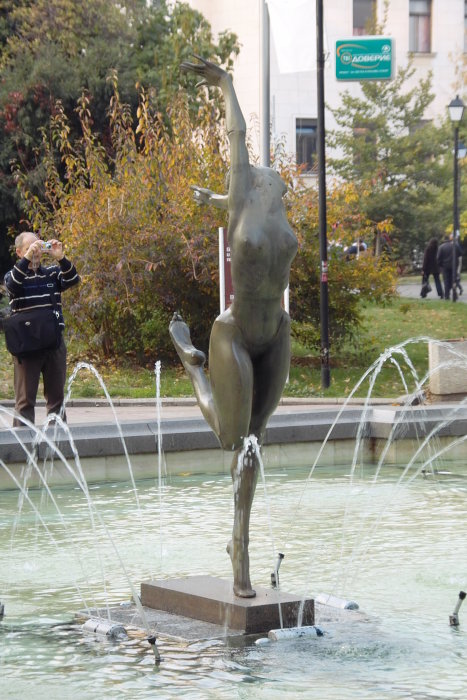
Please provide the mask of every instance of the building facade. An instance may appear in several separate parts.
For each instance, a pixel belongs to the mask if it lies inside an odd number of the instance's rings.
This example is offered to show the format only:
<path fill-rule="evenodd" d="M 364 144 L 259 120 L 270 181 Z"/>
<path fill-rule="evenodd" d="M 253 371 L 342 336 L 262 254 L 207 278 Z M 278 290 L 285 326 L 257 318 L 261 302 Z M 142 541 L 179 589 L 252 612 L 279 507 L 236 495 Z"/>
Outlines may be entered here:
<path fill-rule="evenodd" d="M 334 108 L 340 105 L 344 89 L 357 96 L 361 90 L 360 83 L 336 80 L 336 42 L 366 35 L 373 12 L 380 24 L 384 22 L 383 35 L 392 39 L 394 72 L 400 66 L 406 66 L 410 57 L 416 70 L 412 84 L 432 73 L 434 98 L 424 119 L 439 121 L 447 115 L 447 105 L 458 93 L 466 103 L 467 19 L 467 0 L 324 0 L 324 40 L 326 53 L 325 76 L 325 99 L 328 106 Z M 268 0 L 270 21 L 270 116 L 272 139 L 283 141 L 287 152 L 294 154 L 298 162 L 305 164 L 305 170 L 312 174 L 316 163 L 317 92 L 316 83 L 316 39 L 315 0 Z M 234 66 L 234 83 L 241 106 L 248 124 L 253 145 L 259 152 L 259 129 L 261 62 L 261 16 L 264 0 L 188 0 L 190 5 L 201 12 L 211 23 L 214 35 L 226 30 L 236 32 L 242 50 Z M 327 130 L 336 127 L 331 112 L 328 108 L 325 119 Z"/>

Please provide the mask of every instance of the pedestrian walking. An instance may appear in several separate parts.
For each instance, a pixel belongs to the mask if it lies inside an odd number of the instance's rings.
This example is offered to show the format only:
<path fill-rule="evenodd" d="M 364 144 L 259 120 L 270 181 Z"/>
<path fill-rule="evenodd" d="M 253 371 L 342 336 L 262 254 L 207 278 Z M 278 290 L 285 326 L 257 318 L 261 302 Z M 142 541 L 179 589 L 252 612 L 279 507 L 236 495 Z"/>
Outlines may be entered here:
<path fill-rule="evenodd" d="M 438 265 L 442 273 L 444 288 L 444 299 L 449 300 L 452 288 L 455 283 L 460 252 L 459 246 L 453 242 L 453 237 L 451 233 L 451 236 L 446 236 L 438 249 L 437 258 Z M 452 249 L 455 244 L 455 250 Z"/>
<path fill-rule="evenodd" d="M 432 274 L 434 281 L 439 298 L 443 299 L 443 290 L 440 278 L 440 272 L 437 260 L 438 246 L 438 238 L 432 237 L 425 248 L 422 267 L 422 286 L 420 296 L 424 299 L 431 290 L 429 278 Z"/>
<path fill-rule="evenodd" d="M 456 240 L 456 245 L 458 249 L 459 256 L 458 261 L 456 273 L 456 278 L 455 282 L 457 290 L 459 295 L 462 295 L 463 289 L 461 282 L 462 261 L 463 257 L 463 250 L 460 244 L 460 237 L 457 233 Z"/>

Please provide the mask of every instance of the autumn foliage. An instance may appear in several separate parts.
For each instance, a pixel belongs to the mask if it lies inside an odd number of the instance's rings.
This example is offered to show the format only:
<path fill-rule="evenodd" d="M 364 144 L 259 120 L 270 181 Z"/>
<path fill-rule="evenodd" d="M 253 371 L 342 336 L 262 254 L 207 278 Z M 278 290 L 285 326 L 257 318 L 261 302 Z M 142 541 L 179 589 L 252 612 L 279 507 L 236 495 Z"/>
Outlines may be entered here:
<path fill-rule="evenodd" d="M 81 274 L 82 282 L 75 295 L 68 323 L 88 348 L 106 356 L 134 353 L 141 362 L 147 356 L 163 357 L 172 353 L 167 330 L 172 312 L 179 310 L 193 329 L 194 338 L 205 347 L 212 321 L 218 308 L 217 229 L 226 222 L 218 211 L 196 205 L 189 185 L 194 183 L 222 190 L 226 168 L 217 131 L 217 119 L 210 109 L 202 108 L 194 132 L 184 97 L 180 95 L 173 103 L 167 118 L 153 112 L 147 94 L 141 88 L 136 129 L 126 106 L 120 102 L 116 78 L 109 112 L 111 141 L 109 154 L 93 133 L 89 100 L 83 96 L 78 107 L 83 136 L 78 148 L 71 147 L 67 118 L 58 104 L 49 135 L 44 135 L 44 161 L 47 171 L 45 203 L 24 189 L 32 227 L 44 236 L 58 234 Z M 60 153 L 60 163 L 54 159 L 55 147 Z"/>
<path fill-rule="evenodd" d="M 78 143 L 71 141 L 69 123 L 60 102 L 56 106 L 48 132 L 44 130 L 41 157 L 46 174 L 44 198 L 29 192 L 26 174 L 17 168 L 16 176 L 28 216 L 28 225 L 44 237 L 59 236 L 82 277 L 82 283 L 67 301 L 67 323 L 88 353 L 103 357 L 131 356 L 139 362 L 175 356 L 167 332 L 172 313 L 179 310 L 191 328 L 194 342 L 206 350 L 212 323 L 219 310 L 217 228 L 228 224 L 223 211 L 195 204 L 190 187 L 195 184 L 223 193 L 229 158 L 219 112 L 211 102 L 204 100 L 193 120 L 184 93 L 179 93 L 164 116 L 153 109 L 149 95 L 140 87 L 137 120 L 134 124 L 129 107 L 120 100 L 116 75 L 111 76 L 113 92 L 109 108 L 109 132 L 103 139 L 94 132 L 89 98 L 84 93 L 76 109 L 83 135 Z M 282 159 L 280 167 L 290 189 L 286 201 L 291 222 L 299 241 L 299 252 L 293 264 L 291 279 L 291 311 L 296 335 L 312 347 L 319 340 L 319 263 L 317 195 L 314 189 L 303 189 L 293 166 Z M 335 339 L 348 336 L 358 325 L 361 299 L 384 300 L 393 291 L 393 266 L 369 253 L 353 261 L 346 261 L 340 246 L 330 246 L 330 272 L 331 336 Z M 377 233 L 374 225 L 359 213 L 358 193 L 349 185 L 332 192 L 328 205 L 328 221 L 333 240 L 344 246 L 360 235 L 367 240 Z"/>
<path fill-rule="evenodd" d="M 328 284 L 329 314 L 329 330 L 333 345 L 354 335 L 358 329 L 365 302 L 385 303 L 395 292 L 396 274 L 394 263 L 390 261 L 385 246 L 381 244 L 391 232 L 391 221 L 373 222 L 365 216 L 361 202 L 362 192 L 353 184 L 345 183 L 330 189 L 327 196 Z M 290 305 L 294 335 L 306 345 L 316 348 L 320 347 L 320 272 L 318 194 L 316 188 L 293 188 L 288 198 L 289 220 L 298 238 L 299 250 L 292 267 L 290 283 L 291 288 Z M 345 248 L 360 240 L 366 243 L 368 249 L 358 257 L 346 255 Z M 375 256 L 376 248 L 381 248 L 381 254 Z"/>

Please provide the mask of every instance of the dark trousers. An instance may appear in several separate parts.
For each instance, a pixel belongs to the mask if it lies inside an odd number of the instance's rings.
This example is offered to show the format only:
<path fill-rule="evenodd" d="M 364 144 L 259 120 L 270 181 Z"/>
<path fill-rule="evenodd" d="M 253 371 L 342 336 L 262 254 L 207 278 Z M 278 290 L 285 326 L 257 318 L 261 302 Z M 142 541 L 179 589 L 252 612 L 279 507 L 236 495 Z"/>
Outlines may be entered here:
<path fill-rule="evenodd" d="M 432 273 L 438 296 L 441 298 L 444 296 L 439 273 Z M 430 274 L 424 274 L 422 280 L 423 284 L 425 282 L 429 283 L 429 280 Z"/>
<path fill-rule="evenodd" d="M 443 267 L 442 274 L 443 274 L 444 292 L 444 298 L 449 301 L 453 281 L 452 268 L 448 267 L 447 269 Z"/>
<path fill-rule="evenodd" d="M 59 413 L 64 401 L 64 390 L 66 378 L 66 347 L 62 337 L 59 348 L 55 350 L 39 352 L 32 357 L 20 359 L 14 357 L 14 373 L 15 407 L 16 412 L 33 423 L 35 419 L 35 408 L 40 376 L 42 374 L 44 389 L 44 396 L 46 401 L 47 413 Z M 14 418 L 13 427 L 20 427 L 25 424 L 18 418 Z"/>

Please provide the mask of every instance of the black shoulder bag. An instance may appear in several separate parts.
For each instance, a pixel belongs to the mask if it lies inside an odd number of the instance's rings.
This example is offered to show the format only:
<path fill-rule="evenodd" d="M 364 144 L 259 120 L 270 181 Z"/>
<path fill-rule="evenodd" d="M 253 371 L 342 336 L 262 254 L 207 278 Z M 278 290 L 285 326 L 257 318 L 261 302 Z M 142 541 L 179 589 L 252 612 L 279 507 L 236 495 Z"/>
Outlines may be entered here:
<path fill-rule="evenodd" d="M 56 349 L 60 346 L 61 338 L 61 329 L 59 323 L 59 314 L 54 296 L 50 293 L 52 307 L 38 308 L 25 311 L 16 311 L 2 321 L 5 335 L 6 347 L 11 354 L 21 359 L 42 351 Z"/>

